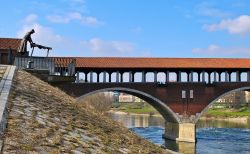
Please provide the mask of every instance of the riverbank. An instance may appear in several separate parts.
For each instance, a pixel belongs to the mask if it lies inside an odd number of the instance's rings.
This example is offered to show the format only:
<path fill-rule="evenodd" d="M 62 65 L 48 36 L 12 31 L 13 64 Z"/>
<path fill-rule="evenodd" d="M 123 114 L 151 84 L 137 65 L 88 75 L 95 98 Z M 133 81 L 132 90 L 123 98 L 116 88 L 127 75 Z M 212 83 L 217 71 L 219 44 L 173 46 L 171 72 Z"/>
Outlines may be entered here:
<path fill-rule="evenodd" d="M 243 108 L 236 109 L 220 108 L 212 108 L 207 111 L 203 116 L 208 117 L 226 118 L 231 118 L 246 117 L 250 118 L 250 107 L 241 107 Z"/>
<path fill-rule="evenodd" d="M 203 116 L 198 120 L 202 120 L 217 121 L 223 121 L 237 123 L 249 123 L 250 119 L 250 117 L 246 116 L 242 117 L 226 117 L 210 116 Z M 146 113 L 147 114 L 143 113 L 144 114 L 140 113 L 135 113 L 119 111 L 113 110 L 109 110 L 108 113 L 116 114 L 121 115 L 125 115 L 146 116 L 158 117 L 163 118 L 160 114 L 153 114 L 153 115 Z"/>
<path fill-rule="evenodd" d="M 94 112 L 89 108 L 83 104 L 77 103 L 75 99 L 56 88 L 51 86 L 28 73 L 23 71 L 18 71 L 14 79 L 13 86 L 9 99 L 9 109 L 8 126 L 4 138 L 3 153 L 51 153 L 55 154 L 62 153 L 167 153 L 166 150 L 136 135 L 120 124 L 105 116 L 99 113 Z"/>
<path fill-rule="evenodd" d="M 159 117 L 163 117 L 159 114 L 155 114 L 143 113 L 137 113 L 129 112 L 119 111 L 111 109 L 112 110 L 110 110 L 106 113 L 110 113 L 122 115 L 135 115 L 148 116 Z"/>
<path fill-rule="evenodd" d="M 114 107 L 110 110 L 115 111 L 119 112 L 119 111 L 127 113 L 141 114 L 156 115 L 160 115 L 160 114 L 155 108 L 148 104 L 144 102 L 135 102 L 131 103 L 121 103 L 114 105 L 116 107 Z"/>
<path fill-rule="evenodd" d="M 250 119 L 250 107 L 244 107 L 237 109 L 219 108 L 212 108 L 207 111 L 202 117 L 203 119 L 207 118 L 226 119 L 233 119 L 231 120 L 238 119 Z M 119 115 L 120 113 L 127 114 L 137 114 L 146 115 L 161 116 L 159 112 L 154 108 L 151 106 L 147 104 L 141 107 L 138 107 L 138 103 L 121 103 L 121 105 L 120 106 L 116 108 L 112 108 L 110 112 L 117 112 Z"/>
<path fill-rule="evenodd" d="M 200 120 L 212 120 L 221 121 L 225 121 L 237 123 L 248 123 L 250 120 L 250 118 L 248 117 L 206 117 L 204 116 L 199 119 Z"/>

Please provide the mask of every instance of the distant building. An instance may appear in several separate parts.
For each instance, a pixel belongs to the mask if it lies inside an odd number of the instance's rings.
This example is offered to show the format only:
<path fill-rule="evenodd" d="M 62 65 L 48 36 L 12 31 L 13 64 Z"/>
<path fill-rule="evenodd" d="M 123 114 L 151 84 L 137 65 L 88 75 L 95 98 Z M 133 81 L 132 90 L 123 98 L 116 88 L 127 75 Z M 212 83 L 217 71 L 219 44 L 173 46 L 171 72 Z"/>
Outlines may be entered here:
<path fill-rule="evenodd" d="M 14 58 L 16 55 L 19 47 L 20 47 L 22 39 L 6 38 L 0 38 L 0 64 L 13 64 L 14 60 Z"/>
<path fill-rule="evenodd" d="M 217 100 L 217 102 L 222 103 L 233 103 L 237 101 L 243 102 L 247 102 L 245 101 L 250 100 L 250 94 L 247 95 L 249 96 L 247 96 L 245 91 L 240 91 L 236 92 L 232 92 L 227 95 L 224 96 Z M 249 93 L 248 91 L 247 93 Z"/>
<path fill-rule="evenodd" d="M 145 102 L 145 101 L 135 96 L 128 94 L 123 93 L 119 93 L 119 101 L 120 103 L 124 102 L 128 103 L 139 102 Z"/>
<path fill-rule="evenodd" d="M 130 95 L 124 93 L 120 93 L 119 98 L 119 102 L 133 102 L 133 97 L 134 96 Z"/>
<path fill-rule="evenodd" d="M 219 108 L 224 107 L 234 107 L 238 106 L 238 107 L 242 104 L 244 104 L 248 102 L 249 102 L 250 98 L 250 96 L 249 92 L 241 91 L 237 91 L 239 92 L 232 92 L 220 98 L 216 101 L 217 103 L 215 107 Z"/>

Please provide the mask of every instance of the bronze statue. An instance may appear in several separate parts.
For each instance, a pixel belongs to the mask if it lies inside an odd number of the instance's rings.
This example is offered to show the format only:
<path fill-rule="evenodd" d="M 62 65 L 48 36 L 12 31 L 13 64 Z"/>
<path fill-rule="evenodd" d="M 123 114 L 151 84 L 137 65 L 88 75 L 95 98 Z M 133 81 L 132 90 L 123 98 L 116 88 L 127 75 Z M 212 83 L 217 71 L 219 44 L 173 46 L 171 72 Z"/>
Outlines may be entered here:
<path fill-rule="evenodd" d="M 40 49 L 46 49 L 47 51 L 47 56 L 45 57 L 48 57 L 49 51 L 49 50 L 53 50 L 52 49 L 51 47 L 48 47 L 34 43 L 31 43 L 32 52 L 31 53 L 31 57 L 33 54 L 34 48 L 36 47 Z"/>
<path fill-rule="evenodd" d="M 33 28 L 31 31 L 27 32 L 22 40 L 21 45 L 18 51 L 20 53 L 23 55 L 26 53 L 27 53 L 27 44 L 29 41 L 31 48 L 32 46 L 31 45 L 33 42 L 31 36 L 34 32 L 35 34 L 35 30 Z"/>
<path fill-rule="evenodd" d="M 32 47 L 32 51 L 30 56 L 32 56 L 35 46 L 36 47 L 40 49 L 46 49 L 47 51 L 47 56 L 48 58 L 49 50 L 53 50 L 52 49 L 51 47 L 48 47 L 34 43 L 31 37 L 32 34 L 36 32 L 35 31 L 33 28 L 31 31 L 27 32 L 23 39 L 22 40 L 21 45 L 18 51 L 18 53 L 22 54 L 20 55 L 28 56 L 29 54 L 27 50 L 27 44 L 29 41 L 30 45 L 31 49 Z"/>

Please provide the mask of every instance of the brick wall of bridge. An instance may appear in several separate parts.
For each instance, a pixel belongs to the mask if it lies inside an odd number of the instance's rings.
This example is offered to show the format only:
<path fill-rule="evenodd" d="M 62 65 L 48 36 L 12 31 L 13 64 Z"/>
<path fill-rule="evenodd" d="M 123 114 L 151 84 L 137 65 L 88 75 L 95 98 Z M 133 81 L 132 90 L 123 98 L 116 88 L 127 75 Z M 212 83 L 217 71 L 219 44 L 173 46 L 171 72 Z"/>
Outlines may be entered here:
<path fill-rule="evenodd" d="M 201 113 L 211 102 L 220 96 L 232 90 L 244 87 L 250 87 L 250 82 L 231 83 L 222 83 L 216 83 L 212 84 L 200 83 L 171 83 L 167 84 L 147 83 L 81 83 L 75 84 L 77 83 L 68 83 L 55 85 L 57 86 L 70 95 L 77 97 L 99 90 L 110 88 L 113 90 L 118 90 L 119 88 L 123 88 L 128 89 L 122 92 L 130 93 L 129 89 L 140 91 L 153 97 L 159 100 L 169 107 L 169 108 L 181 118 L 182 116 L 179 115 L 186 115 L 190 116 L 193 115 L 197 115 L 197 113 Z M 185 99 L 182 98 L 182 91 L 185 90 L 187 94 L 187 98 Z M 159 110 L 161 110 L 162 106 L 157 106 L 157 104 L 153 104 L 148 102 Z M 189 94 L 190 90 L 193 90 L 193 99 L 189 98 Z M 142 95 L 138 95 L 135 93 L 131 93 L 139 97 L 143 97 Z M 146 95 L 143 99 L 147 99 Z M 151 101 L 149 99 L 145 101 Z"/>

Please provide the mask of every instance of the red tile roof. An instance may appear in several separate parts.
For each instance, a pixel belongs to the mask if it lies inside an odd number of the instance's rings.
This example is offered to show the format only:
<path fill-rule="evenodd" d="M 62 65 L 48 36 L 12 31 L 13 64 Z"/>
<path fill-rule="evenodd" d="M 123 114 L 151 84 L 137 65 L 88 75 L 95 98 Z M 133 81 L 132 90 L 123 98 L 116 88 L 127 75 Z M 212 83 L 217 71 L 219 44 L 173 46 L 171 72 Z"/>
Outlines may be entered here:
<path fill-rule="evenodd" d="M 0 38 L 0 49 L 7 49 L 12 48 L 10 49 L 16 50 L 18 49 L 21 43 L 21 40 L 23 39 L 9 38 Z"/>
<path fill-rule="evenodd" d="M 99 69 L 108 68 L 122 68 L 126 69 L 133 68 L 149 68 L 147 69 L 156 68 L 168 68 L 172 69 L 179 68 L 198 68 L 196 69 L 203 68 L 207 69 L 212 68 L 217 68 L 221 69 L 226 68 L 232 68 L 230 69 L 237 68 L 245 68 L 250 69 L 250 59 L 217 58 L 142 58 L 110 57 L 77 57 L 76 60 L 76 64 L 77 68 L 101 68 Z"/>

